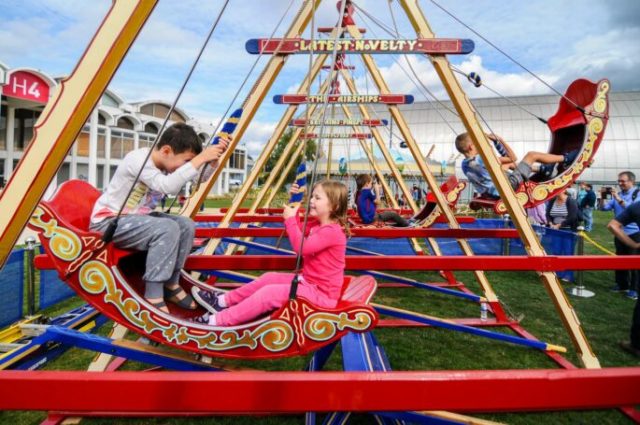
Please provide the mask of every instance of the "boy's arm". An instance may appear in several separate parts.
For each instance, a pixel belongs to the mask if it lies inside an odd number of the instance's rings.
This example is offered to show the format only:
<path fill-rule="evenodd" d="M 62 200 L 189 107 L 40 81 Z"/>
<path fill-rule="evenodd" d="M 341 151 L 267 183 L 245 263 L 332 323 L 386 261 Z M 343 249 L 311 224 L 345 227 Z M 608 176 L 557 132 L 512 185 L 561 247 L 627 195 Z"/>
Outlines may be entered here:
<path fill-rule="evenodd" d="M 517 162 L 517 156 L 507 142 L 500 136 L 493 134 L 487 134 L 487 137 L 491 140 L 501 144 L 507 152 L 507 156 L 505 157 L 501 157 L 501 162 L 503 158 L 507 160 L 506 162 Z"/>
<path fill-rule="evenodd" d="M 632 248 L 636 249 L 640 248 L 640 243 L 632 240 L 629 236 L 625 234 L 623 228 L 623 224 L 616 219 L 612 219 L 608 224 L 607 227 L 610 232 L 614 234 L 615 237 L 626 245 Z"/>

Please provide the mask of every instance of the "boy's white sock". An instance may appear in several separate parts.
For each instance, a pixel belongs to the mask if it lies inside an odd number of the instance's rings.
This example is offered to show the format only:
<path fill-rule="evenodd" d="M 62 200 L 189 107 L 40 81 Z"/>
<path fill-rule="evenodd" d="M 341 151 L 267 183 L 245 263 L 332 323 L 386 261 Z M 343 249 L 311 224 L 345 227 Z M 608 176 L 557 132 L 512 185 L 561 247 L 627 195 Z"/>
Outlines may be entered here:
<path fill-rule="evenodd" d="M 215 314 L 210 314 L 208 320 L 208 324 L 211 326 L 215 326 L 217 325 L 216 316 Z"/>
<path fill-rule="evenodd" d="M 228 306 L 226 302 L 225 294 L 222 294 L 217 297 L 219 306 L 225 308 L 229 307 Z"/>

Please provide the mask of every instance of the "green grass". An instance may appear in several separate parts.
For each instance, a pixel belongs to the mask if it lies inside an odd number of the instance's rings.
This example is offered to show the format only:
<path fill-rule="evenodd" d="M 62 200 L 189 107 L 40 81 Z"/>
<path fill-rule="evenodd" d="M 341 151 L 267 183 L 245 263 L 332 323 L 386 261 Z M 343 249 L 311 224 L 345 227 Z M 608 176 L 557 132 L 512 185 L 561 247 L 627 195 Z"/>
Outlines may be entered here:
<path fill-rule="evenodd" d="M 543 354 L 534 350 L 440 329 L 420 329 L 414 328 L 396 329 L 375 329 L 375 334 L 386 351 L 394 370 L 450 370 L 555 368 L 555 364 Z M 608 290 L 613 284 L 613 271 L 584 273 L 584 285 L 597 294 L 592 298 L 570 298 L 590 342 L 603 367 L 638 366 L 638 360 L 617 348 L 617 341 L 627 338 L 634 302 L 622 295 Z M 534 273 L 488 272 L 487 276 L 498 296 L 513 317 L 523 316 L 521 323 L 524 328 L 543 341 L 568 347 L 569 351 L 566 357 L 576 365 L 580 363 L 555 309 L 541 282 Z M 478 305 L 427 291 L 409 288 L 383 288 L 378 291 L 374 301 L 442 317 L 475 317 L 479 315 Z M 482 418 L 517 424 L 557 423 L 561 424 L 588 423 L 607 424 L 628 423 L 627 418 L 616 410 L 604 411 L 530 413 L 516 414 L 490 414 L 476 415 Z M 279 424 L 302 423 L 301 415 L 285 416 L 182 419 L 88 419 L 87 424 L 190 424 L 194 423 L 217 424 Z M 72 349 L 68 353 L 45 367 L 50 370 L 81 370 L 87 367 L 94 353 Z M 268 370 L 300 370 L 308 358 L 295 358 L 286 360 L 250 362 L 224 361 L 225 364 Z M 608 249 L 613 249 L 612 237 L 604 227 L 611 217 L 608 213 L 595 212 L 594 230 L 590 235 Z M 10 423 L 18 425 L 39 423 L 45 416 L 39 412 L 0 412 L 0 423 Z M 481 293 L 471 272 L 455 274 L 473 291 Z M 327 366 L 331 370 L 341 370 L 341 360 L 338 349 Z M 413 272 L 406 275 L 429 281 L 440 280 L 433 273 L 425 274 Z M 74 299 L 57 308 L 59 312 L 66 311 L 80 301 Z M 586 242 L 584 254 L 601 254 L 596 248 Z M 373 423 L 368 416 L 358 416 L 353 423 Z M 141 370 L 145 365 L 129 363 L 125 369 Z M 473 397 L 473 394 L 457 394 L 456 397 Z M 105 335 L 109 327 L 104 327 L 100 332 Z M 54 315 L 53 309 L 45 312 Z"/>

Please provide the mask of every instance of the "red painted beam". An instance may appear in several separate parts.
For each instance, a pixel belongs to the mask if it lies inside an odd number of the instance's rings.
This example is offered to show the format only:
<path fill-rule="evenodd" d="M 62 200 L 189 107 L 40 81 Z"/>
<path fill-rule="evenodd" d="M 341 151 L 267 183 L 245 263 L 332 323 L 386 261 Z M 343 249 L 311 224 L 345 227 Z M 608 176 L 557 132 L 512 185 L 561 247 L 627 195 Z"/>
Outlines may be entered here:
<path fill-rule="evenodd" d="M 351 411 L 448 410 L 460 412 L 549 410 L 560 409 L 601 409 L 640 404 L 640 368 L 606 368 L 608 369 L 469 371 L 396 372 L 379 373 L 355 372 L 144 372 L 107 372 L 103 373 L 55 371 L 0 371 L 0 410 L 66 410 L 78 412 L 175 412 L 246 413 L 269 412 L 277 413 Z M 452 397 L 451 394 L 473 394 L 473 397 Z"/>
<path fill-rule="evenodd" d="M 502 238 L 507 239 L 519 237 L 516 229 L 444 229 L 422 228 L 353 228 L 351 231 L 353 236 L 360 237 L 389 238 L 427 237 L 440 238 Z M 196 231 L 196 237 L 244 237 L 248 236 L 257 237 L 280 237 L 284 228 L 247 228 L 243 229 L 235 228 L 198 228 Z"/>
<path fill-rule="evenodd" d="M 232 217 L 232 222 L 248 223 L 283 222 L 283 219 L 281 215 L 248 214 L 237 214 Z M 199 222 L 221 222 L 224 217 L 224 214 L 210 214 L 206 215 L 197 215 L 194 221 Z"/>
<path fill-rule="evenodd" d="M 323 133 L 323 139 L 359 139 L 357 140 L 372 139 L 372 134 L 370 133 Z M 307 133 L 300 136 L 303 139 L 317 139 L 321 137 L 317 134 L 313 133 Z"/>
<path fill-rule="evenodd" d="M 312 40 L 299 38 L 273 38 L 269 39 L 250 39 L 245 44 L 246 51 L 251 54 L 307 54 L 311 52 L 320 53 L 331 53 L 335 49 L 340 54 L 468 54 L 474 50 L 474 41 L 467 39 L 426 39 L 404 40 L 374 39 L 363 39 L 359 40 L 349 39 L 341 39 L 337 40 L 323 39 Z"/>
<path fill-rule="evenodd" d="M 367 119 L 356 118 L 352 119 L 327 119 L 323 121 L 311 119 L 308 125 L 313 126 L 319 126 L 323 125 L 328 126 L 360 126 L 375 127 L 388 125 L 388 121 L 383 119 Z M 303 127 L 307 126 L 307 120 L 303 118 L 296 119 L 292 119 L 289 125 L 296 127 Z"/>
<path fill-rule="evenodd" d="M 232 222 L 249 223 L 284 222 L 281 215 L 282 211 L 280 209 L 279 214 L 270 215 L 260 214 L 237 214 L 232 218 Z M 198 214 L 193 220 L 197 222 L 221 222 L 224 217 L 224 214 Z M 458 217 L 457 219 L 458 223 L 471 223 L 476 220 L 472 217 Z M 445 217 L 441 216 L 436 219 L 436 223 L 446 223 L 447 221 Z M 404 215 L 410 215 L 408 212 Z"/>
<path fill-rule="evenodd" d="M 552 271 L 575 270 L 636 270 L 640 261 L 640 255 L 626 256 L 551 256 L 539 257 L 517 256 L 445 256 L 439 257 L 427 256 L 358 256 L 346 256 L 346 270 L 427 270 L 436 271 L 440 270 L 461 271 L 486 270 L 497 271 Z M 214 256 L 194 255 L 187 258 L 185 269 L 196 270 L 294 270 L 296 260 L 294 256 L 268 256 L 254 255 L 230 256 L 220 255 Z"/>

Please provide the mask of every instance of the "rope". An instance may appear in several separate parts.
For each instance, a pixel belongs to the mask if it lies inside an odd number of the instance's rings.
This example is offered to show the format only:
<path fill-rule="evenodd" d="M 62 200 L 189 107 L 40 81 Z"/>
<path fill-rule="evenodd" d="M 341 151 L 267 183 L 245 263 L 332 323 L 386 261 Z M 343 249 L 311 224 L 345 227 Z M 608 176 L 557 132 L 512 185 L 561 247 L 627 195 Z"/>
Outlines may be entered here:
<path fill-rule="evenodd" d="M 325 124 L 324 119 L 329 101 L 329 96 L 326 96 L 322 109 L 322 120 L 318 136 L 319 140 L 317 144 L 309 187 L 313 190 L 317 174 L 317 168 L 321 145 Z M 342 33 L 342 22 L 346 5 L 348 0 L 341 0 L 340 12 L 336 28 L 341 30 L 336 31 L 334 39 L 334 48 L 332 54 L 330 78 L 334 79 L 338 77 L 335 68 L 338 46 L 337 40 Z M 302 258 L 302 254 L 307 226 L 310 207 L 311 195 L 307 197 L 305 209 L 301 240 L 298 253 L 296 257 L 296 271 L 301 269 Z M 292 300 L 296 298 L 297 290 L 299 284 L 298 273 L 294 273 L 294 277 L 291 283 L 289 298 Z M 312 15 L 312 21 L 316 12 L 314 8 Z M 313 27 L 311 31 L 315 32 Z M 306 124 L 308 126 L 308 119 Z"/>
<path fill-rule="evenodd" d="M 158 134 L 162 134 L 175 108 L 203 53 L 213 34 L 230 0 L 226 0 L 221 9 L 216 19 L 210 29 L 197 55 L 190 68 L 188 73 L 171 106 L 163 122 Z M 119 219 L 123 212 L 129 198 L 133 192 L 143 170 L 160 138 L 156 137 L 147 154 L 140 169 L 135 177 L 134 181 L 128 192 L 128 193 L 115 218 L 109 224 L 101 239 L 106 243 L 111 241 L 117 228 Z"/>
<path fill-rule="evenodd" d="M 208 143 L 209 144 L 213 141 L 225 118 L 231 109 L 248 80 L 255 69 L 264 52 L 265 51 L 261 50 L 244 79 L 240 86 L 235 93 L 226 110 L 222 115 L 216 126 Z M 190 196 L 186 199 L 183 207 L 180 212 L 181 213 L 187 208 L 192 197 L 198 190 L 206 168 L 206 165 L 200 173 L 196 184 L 192 189 Z M 291 0 L 285 11 L 278 22 L 276 26 L 270 35 L 268 41 L 272 39 L 282 23 L 292 6 L 295 0 Z M 276 48 L 274 55 L 279 51 L 285 39 L 282 39 Z M 177 199 L 176 198 L 174 198 L 168 208 L 169 211 Z"/>
<path fill-rule="evenodd" d="M 510 60 L 519 66 L 524 70 L 551 90 L 566 100 L 583 113 L 585 113 L 584 109 L 573 101 L 573 100 L 567 97 L 545 81 L 532 71 L 530 70 L 511 56 L 497 46 L 454 15 L 434 0 L 429 0 L 437 7 L 456 21 L 479 37 Z"/>
<path fill-rule="evenodd" d="M 517 107 L 546 125 L 548 121 L 538 116 L 532 112 L 516 102 L 493 89 L 480 80 L 480 76 L 473 72 L 468 74 L 451 64 L 450 66 L 453 71 L 464 76 L 477 87 L 481 86 Z"/>
<path fill-rule="evenodd" d="M 467 74 L 460 70 L 452 64 L 449 65 L 453 71 L 465 76 L 475 87 L 483 86 L 496 95 L 506 100 L 513 105 L 521 109 L 534 117 L 546 125 L 547 121 L 528 110 L 521 105 L 503 95 L 496 90 L 489 87 L 481 80 L 479 75 L 474 72 Z M 407 57 L 405 56 L 404 58 L 411 70 L 415 78 L 420 84 L 439 105 L 454 115 L 459 117 L 456 111 L 450 108 L 439 100 L 424 84 L 414 69 Z M 395 27 L 396 36 L 389 30 L 385 28 L 385 24 L 367 12 L 363 10 L 363 13 L 377 25 L 382 29 L 392 36 L 399 38 L 401 35 L 398 30 L 390 3 L 389 4 L 390 11 Z M 443 120 L 452 130 L 456 135 L 457 133 L 451 126 L 441 113 L 436 109 Z M 396 61 L 403 71 L 408 77 L 408 74 L 400 64 Z M 372 33 L 376 34 L 372 29 Z M 411 81 L 416 85 L 415 81 Z M 559 94 L 564 97 L 562 94 L 558 93 Z"/>
<path fill-rule="evenodd" d="M 456 111 L 439 100 L 435 95 L 422 81 L 406 56 L 403 56 L 414 77 L 412 78 L 407 70 L 403 66 L 398 59 L 393 60 L 396 63 L 407 77 L 424 97 L 431 106 L 433 101 L 429 100 L 429 96 L 434 100 L 444 109 L 445 109 L 457 117 L 459 116 Z M 400 34 L 396 28 L 396 34 L 389 30 L 387 30 L 379 20 L 362 9 L 364 15 L 367 17 L 383 30 L 396 39 L 398 39 Z M 434 107 L 434 109 L 449 128 L 451 129 L 452 133 L 457 134 L 456 130 L 453 127 L 440 111 L 439 109 Z M 376 38 L 377 37 L 376 33 L 363 19 L 364 25 Z M 361 9 L 357 5 L 356 8 Z M 360 14 L 356 9 L 356 13 Z"/>
<path fill-rule="evenodd" d="M 578 234 L 580 236 L 597 248 L 601 251 L 609 255 L 616 255 L 616 254 L 603 246 L 591 238 L 587 233 L 583 231 L 579 231 Z"/>

